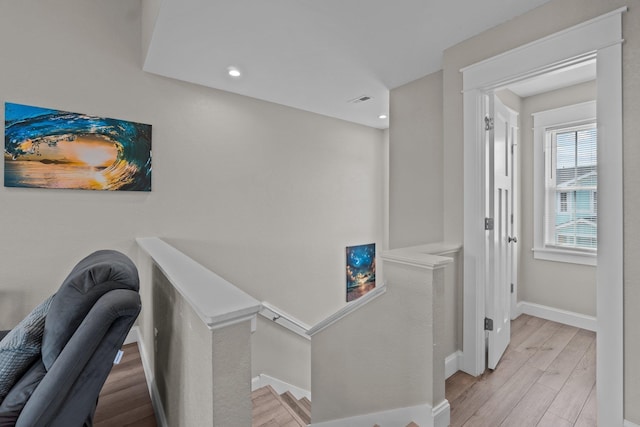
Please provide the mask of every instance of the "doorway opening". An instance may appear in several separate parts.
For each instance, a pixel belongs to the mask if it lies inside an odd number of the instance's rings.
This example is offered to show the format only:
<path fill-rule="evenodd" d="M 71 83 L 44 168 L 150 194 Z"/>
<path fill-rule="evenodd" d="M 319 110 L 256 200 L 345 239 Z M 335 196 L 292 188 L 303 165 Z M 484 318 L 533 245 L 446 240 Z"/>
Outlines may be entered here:
<path fill-rule="evenodd" d="M 598 425 L 622 425 L 623 421 L 623 290 L 622 175 L 622 102 L 621 79 L 621 15 L 627 8 L 623 8 L 463 69 L 464 123 L 464 295 L 463 370 L 474 376 L 481 375 L 486 365 L 485 338 L 491 331 L 485 332 L 487 287 L 494 281 L 491 265 L 493 254 L 487 242 L 486 217 L 487 211 L 487 162 L 484 125 L 487 114 L 486 96 L 494 90 L 596 58 L 597 62 L 597 110 L 599 139 L 607 142 L 606 150 L 598 148 L 598 186 L 604 190 L 598 193 L 598 263 L 596 275 Z"/>

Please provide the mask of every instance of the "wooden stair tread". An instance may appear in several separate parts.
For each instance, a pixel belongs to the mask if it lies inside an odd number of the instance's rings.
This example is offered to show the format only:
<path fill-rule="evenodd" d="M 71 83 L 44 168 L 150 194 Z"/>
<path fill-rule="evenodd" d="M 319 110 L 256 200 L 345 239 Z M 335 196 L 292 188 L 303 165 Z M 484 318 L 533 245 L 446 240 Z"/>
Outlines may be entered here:
<path fill-rule="evenodd" d="M 410 422 L 412 423 L 410 423 L 405 427 L 420 427 L 414 422 Z M 377 424 L 376 424 L 372 427 L 381 427 Z"/>
<path fill-rule="evenodd" d="M 299 403 L 307 409 L 310 414 L 311 410 L 311 401 L 306 397 L 302 397 L 304 398 L 299 399 Z"/>
<path fill-rule="evenodd" d="M 298 399 L 289 391 L 279 394 L 270 386 L 267 385 L 252 392 L 253 416 L 253 420 L 252 427 L 305 427 L 310 424 L 311 401 L 305 397 Z M 411 422 L 405 427 L 420 427 L 415 422 Z M 376 424 L 372 427 L 382 427 Z"/>
<path fill-rule="evenodd" d="M 282 399 L 287 405 L 291 407 L 302 420 L 306 424 L 310 424 L 311 420 L 311 416 L 310 409 L 303 405 L 293 394 L 287 391 L 280 395 Z"/>
<path fill-rule="evenodd" d="M 253 408 L 252 413 L 253 416 L 252 427 L 303 427 L 307 425 L 300 417 L 271 386 L 266 386 L 252 392 L 252 404 Z"/>

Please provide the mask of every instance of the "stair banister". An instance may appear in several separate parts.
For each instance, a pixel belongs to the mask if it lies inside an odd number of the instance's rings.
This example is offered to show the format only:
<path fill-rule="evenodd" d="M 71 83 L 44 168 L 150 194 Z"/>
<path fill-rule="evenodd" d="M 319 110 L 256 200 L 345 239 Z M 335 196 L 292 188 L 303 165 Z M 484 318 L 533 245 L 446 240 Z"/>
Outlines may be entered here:
<path fill-rule="evenodd" d="M 143 309 L 138 322 L 147 366 L 152 370 L 145 375 L 151 376 L 153 402 L 156 412 L 162 412 L 158 418 L 170 426 L 183 426 L 243 427 L 251 425 L 251 331 L 261 303 L 175 248 L 157 237 L 137 238 L 137 243 L 147 256 L 141 256 L 139 261 L 140 275 L 146 286 L 141 286 Z"/>

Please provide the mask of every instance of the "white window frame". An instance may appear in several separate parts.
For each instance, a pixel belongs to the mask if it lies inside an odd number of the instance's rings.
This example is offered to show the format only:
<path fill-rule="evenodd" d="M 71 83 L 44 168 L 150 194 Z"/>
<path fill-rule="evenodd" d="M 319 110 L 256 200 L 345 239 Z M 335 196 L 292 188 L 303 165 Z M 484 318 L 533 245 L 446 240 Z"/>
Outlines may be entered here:
<path fill-rule="evenodd" d="M 568 127 L 596 121 L 596 101 L 591 101 L 554 109 L 533 113 L 534 129 L 534 177 L 534 244 L 533 251 L 535 259 L 597 266 L 597 252 L 593 251 L 574 248 L 567 248 L 556 246 L 549 246 L 545 244 L 545 199 L 546 195 L 545 182 L 545 148 L 548 144 L 548 131 L 562 127 Z M 567 204 L 571 203 L 568 195 Z M 550 206 L 555 206 L 554 200 Z"/>

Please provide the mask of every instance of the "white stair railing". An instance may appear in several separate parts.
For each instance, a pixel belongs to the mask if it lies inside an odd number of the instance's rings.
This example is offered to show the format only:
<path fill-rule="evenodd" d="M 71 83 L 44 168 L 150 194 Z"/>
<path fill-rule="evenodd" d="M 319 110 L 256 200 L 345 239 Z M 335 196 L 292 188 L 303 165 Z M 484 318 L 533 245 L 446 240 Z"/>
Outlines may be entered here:
<path fill-rule="evenodd" d="M 151 377 L 152 388 L 151 393 L 159 420 L 169 426 L 191 426 L 238 427 L 251 425 L 251 331 L 261 303 L 159 238 L 137 238 L 138 244 L 147 256 L 140 259 L 139 264 L 142 281 L 141 292 L 143 307 L 139 322 L 145 357 L 150 358 L 144 364 L 153 370 L 145 374 Z"/>

